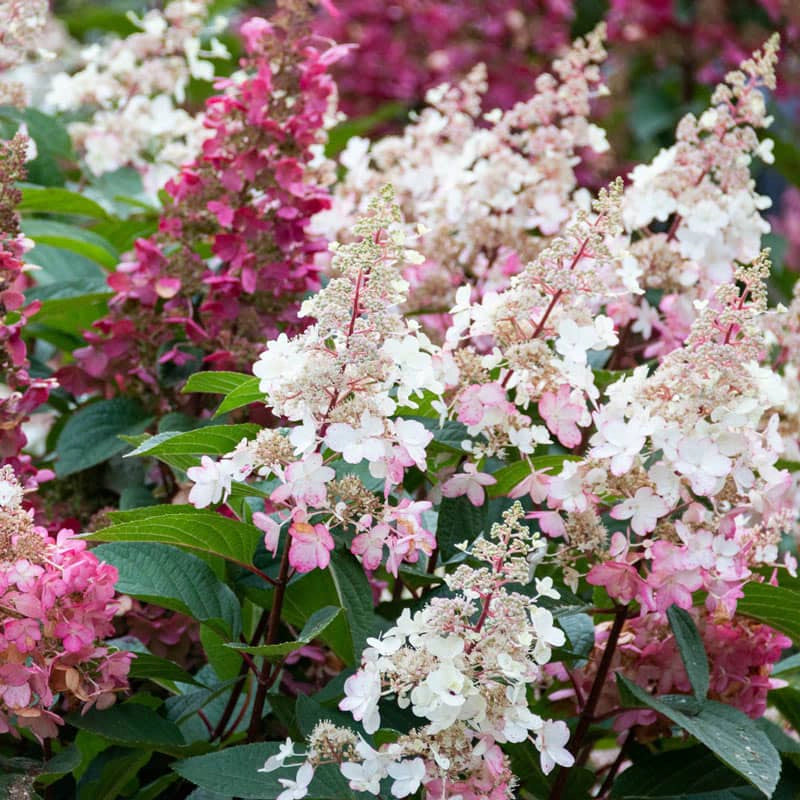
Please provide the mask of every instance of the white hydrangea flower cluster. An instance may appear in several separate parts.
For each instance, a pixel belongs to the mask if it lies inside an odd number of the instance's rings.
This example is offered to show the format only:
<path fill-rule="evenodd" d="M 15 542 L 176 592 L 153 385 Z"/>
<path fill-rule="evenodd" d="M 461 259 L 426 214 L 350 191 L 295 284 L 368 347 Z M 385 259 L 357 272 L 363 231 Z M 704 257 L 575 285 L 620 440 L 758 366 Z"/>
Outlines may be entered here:
<path fill-rule="evenodd" d="M 584 147 L 600 153 L 609 148 L 604 131 L 587 121 L 591 99 L 606 92 L 598 67 L 606 55 L 603 45 L 605 30 L 602 25 L 553 63 L 553 73 L 537 77 L 534 96 L 505 112 L 495 110 L 481 117 L 481 97 L 486 89 L 486 69 L 479 64 L 458 87 L 442 86 L 427 93 L 428 105 L 400 136 L 388 136 L 371 145 L 366 139 L 351 138 L 340 162 L 349 170 L 337 189 L 332 210 L 319 213 L 314 224 L 334 239 L 351 227 L 353 214 L 359 213 L 381 185 L 392 183 L 406 218 L 418 220 L 427 227 L 420 246 L 429 260 L 407 272 L 411 282 L 410 308 L 448 310 L 456 289 L 466 277 L 481 291 L 506 285 L 510 274 L 517 272 L 570 217 L 575 206 L 577 152 Z"/>
<path fill-rule="evenodd" d="M 439 396 L 444 389 L 442 355 L 413 321 L 405 318 L 397 308 L 405 300 L 408 285 L 400 273 L 401 264 L 419 262 L 421 255 L 409 246 L 417 238 L 407 232 L 391 188 L 386 186 L 354 228 L 358 241 L 333 246 L 333 278 L 301 307 L 301 314 L 317 321 L 292 339 L 283 334 L 271 342 L 253 368 L 269 409 L 292 424 L 287 431 L 264 429 L 253 441 L 245 441 L 218 462 L 206 457 L 186 474 L 194 483 L 188 500 L 199 508 L 227 499 L 234 480 L 245 480 L 251 473 L 278 478 L 280 484 L 269 497 L 279 510 L 276 518 L 260 513 L 255 522 L 264 529 L 267 549 L 276 552 L 280 527 L 289 522 L 291 566 L 301 572 L 327 566 L 333 543 L 329 530 L 356 531 L 350 548 L 370 573 L 386 560 L 386 568 L 395 576 L 402 561 L 416 563 L 421 553 L 431 556 L 436 540 L 423 524 L 422 515 L 432 504 L 402 496 L 398 504 L 389 496 L 411 466 L 427 472 L 427 451 L 434 434 L 419 420 L 393 416 L 400 406 L 415 408 L 420 394 Z M 384 498 L 379 501 L 356 474 L 338 480 L 330 462 L 339 458 L 349 466 L 366 462 L 371 477 L 384 483 Z"/>
<path fill-rule="evenodd" d="M 581 442 L 581 428 L 592 422 L 589 408 L 600 396 L 590 364 L 591 352 L 605 351 L 617 344 L 618 336 L 612 318 L 597 312 L 602 305 L 628 293 L 625 254 L 617 245 L 622 226 L 620 215 L 622 184 L 618 180 L 607 191 L 602 189 L 591 211 L 577 210 L 571 223 L 519 274 L 512 278 L 510 287 L 501 293 L 487 292 L 480 303 L 470 304 L 468 288 L 459 289 L 458 304 L 452 311 L 453 325 L 448 329 L 444 354 L 451 364 L 448 405 L 442 409 L 464 423 L 470 436 L 482 438 L 467 444 L 477 458 L 495 455 L 502 458 L 508 447 L 517 448 L 523 457 L 533 453 L 536 445 L 549 443 L 551 432 L 564 446 L 575 447 Z M 547 429 L 529 413 L 536 404 Z"/>
<path fill-rule="evenodd" d="M 693 318 L 691 300 L 712 297 L 715 286 L 730 281 L 737 262 L 748 263 L 756 259 L 761 247 L 761 237 L 771 229 L 761 213 L 772 204 L 769 198 L 756 192 L 749 166 L 754 158 L 772 164 L 772 140 L 765 138 L 760 141 L 756 130 L 767 128 L 773 120 L 767 113 L 763 89 L 775 89 L 775 67 L 779 42 L 776 34 L 737 70 L 729 73 L 712 95 L 710 107 L 698 118 L 688 113 L 678 125 L 675 145 L 660 152 L 650 163 L 634 167 L 624 197 L 623 214 L 626 230 L 633 238 L 631 249 L 645 277 L 645 287 L 680 293 L 687 332 Z M 669 228 L 664 232 L 652 232 L 653 223 Z"/>
<path fill-rule="evenodd" d="M 556 764 L 571 766 L 575 759 L 565 746 L 570 734 L 565 722 L 543 719 L 528 708 L 528 690 L 542 683 L 542 666 L 550 661 L 553 648 L 565 645 L 565 635 L 555 624 L 552 613 L 537 603 L 542 597 L 559 599 L 549 578 L 537 579 L 529 595 L 511 590 L 510 584 L 530 584 L 533 566 L 543 557 L 546 545 L 522 523 L 523 508 L 516 502 L 492 528 L 488 537 L 475 542 L 471 555 L 487 565 L 479 568 L 463 565 L 445 579 L 452 595 L 434 598 L 415 614 L 406 609 L 394 625 L 379 638 L 369 639 L 359 670 L 347 680 L 340 708 L 350 712 L 369 735 L 380 727 L 380 701 L 391 696 L 401 709 L 410 709 L 421 725 L 376 750 L 350 732 L 322 722 L 312 736 L 306 753 L 295 753 L 291 742 L 265 764 L 265 773 L 284 766 L 289 757 L 304 758 L 296 779 L 283 781 L 287 788 L 284 800 L 303 798 L 316 768 L 326 763 L 337 763 L 352 789 L 378 795 L 383 779 L 390 779 L 392 796 L 404 798 L 424 786 L 429 797 L 454 798 L 480 787 L 483 794 L 498 798 L 513 798 L 515 783 L 507 758 L 497 743 L 530 741 L 539 752 L 543 771 L 548 774 Z"/>
<path fill-rule="evenodd" d="M 415 239 L 406 231 L 391 188 L 386 186 L 354 228 L 359 242 L 331 246 L 333 276 L 325 288 L 303 303 L 300 314 L 317 320 L 304 333 L 290 339 L 283 334 L 270 343 L 252 369 L 273 412 L 299 424 L 289 435 L 298 453 L 306 453 L 323 443 L 354 465 L 366 459 L 375 477 L 387 476 L 387 448 L 392 442 L 405 443 L 411 453 L 431 439 L 418 422 L 388 419 L 400 405 L 415 405 L 414 397 L 427 391 L 439 395 L 443 390 L 437 349 L 414 321 L 405 319 L 398 311 L 407 295 L 408 285 L 399 272 L 402 264 L 419 262 L 421 255 L 407 246 Z"/>
<path fill-rule="evenodd" d="M 228 50 L 215 36 L 226 24 L 223 18 L 208 21 L 209 0 L 172 0 L 163 10 L 153 9 L 138 17 L 131 13 L 130 18 L 139 30 L 125 38 L 113 38 L 89 46 L 81 52 L 81 68 L 71 74 L 63 72 L 54 76 L 44 106 L 56 111 L 91 110 L 90 120 L 70 123 L 68 130 L 91 172 L 97 176 L 125 166 L 133 166 L 142 173 L 146 191 L 152 198 L 177 169 L 195 156 L 208 134 L 201 115 L 194 115 L 181 108 L 190 78 L 211 82 L 216 74 L 213 59 L 229 58 Z"/>
<path fill-rule="evenodd" d="M 32 53 L 37 56 L 50 55 L 42 47 L 41 42 L 43 33 L 51 21 L 49 5 L 45 0 L 3 0 L 0 4 L 0 70 L 3 74 L 0 82 L 0 105 L 9 105 L 24 106 L 28 98 L 25 85 L 20 74 L 15 74 L 16 69 L 21 67 Z"/>

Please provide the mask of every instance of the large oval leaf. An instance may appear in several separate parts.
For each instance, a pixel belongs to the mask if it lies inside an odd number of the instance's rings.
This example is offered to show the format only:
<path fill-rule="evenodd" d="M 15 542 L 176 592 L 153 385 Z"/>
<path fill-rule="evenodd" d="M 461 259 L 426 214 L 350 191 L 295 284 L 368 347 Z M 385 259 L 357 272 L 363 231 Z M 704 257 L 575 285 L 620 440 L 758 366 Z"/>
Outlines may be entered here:
<path fill-rule="evenodd" d="M 219 579 L 204 561 L 175 547 L 158 543 L 136 542 L 117 542 L 98 546 L 93 552 L 100 558 L 116 567 L 120 575 L 116 585 L 117 591 L 187 615 L 206 624 L 223 636 L 235 639 L 241 631 L 241 616 L 239 603 L 233 591 Z"/>

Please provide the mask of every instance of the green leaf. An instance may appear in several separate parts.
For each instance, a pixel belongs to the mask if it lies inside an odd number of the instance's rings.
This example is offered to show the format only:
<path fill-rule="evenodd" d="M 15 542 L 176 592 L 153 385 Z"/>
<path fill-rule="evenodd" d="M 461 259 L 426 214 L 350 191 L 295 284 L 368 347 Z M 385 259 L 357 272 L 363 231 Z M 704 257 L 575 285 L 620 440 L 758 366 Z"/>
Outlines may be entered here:
<path fill-rule="evenodd" d="M 151 218 L 143 219 L 139 216 L 128 219 L 121 219 L 114 217 L 107 222 L 99 222 L 92 226 L 93 231 L 107 240 L 119 253 L 124 253 L 132 249 L 137 239 L 150 237 L 157 229 L 157 222 Z"/>
<path fill-rule="evenodd" d="M 126 449 L 128 445 L 117 437 L 124 434 L 134 435 L 142 432 L 153 420 L 135 399 L 124 397 L 118 397 L 89 404 L 80 409 L 70 417 L 60 435 L 56 448 L 57 461 L 55 467 L 57 477 L 63 477 L 103 462 Z"/>
<path fill-rule="evenodd" d="M 417 421 L 433 434 L 433 441 L 443 449 L 453 452 L 464 453 L 462 442 L 470 438 L 467 432 L 467 427 L 460 421 L 448 420 L 441 424 L 439 418 L 432 418 L 410 414 L 405 418 Z"/>
<path fill-rule="evenodd" d="M 207 426 L 184 432 L 164 432 L 147 439 L 127 456 L 151 456 L 155 457 L 197 455 L 222 455 L 231 452 L 243 438 L 254 438 L 260 430 L 260 426 L 253 424 L 241 424 L 237 425 L 225 425 Z"/>
<path fill-rule="evenodd" d="M 795 730 L 800 730 L 800 691 L 794 688 L 785 688 L 770 693 L 770 699 L 772 703 Z"/>
<path fill-rule="evenodd" d="M 223 695 L 227 696 L 227 692 L 234 686 L 236 680 L 226 680 L 212 688 L 206 687 L 168 698 L 164 703 L 167 714 L 167 718 L 179 725 L 181 725 L 198 711 L 204 708 Z"/>
<path fill-rule="evenodd" d="M 108 306 L 108 299 L 112 293 L 103 291 L 68 297 L 56 298 L 44 300 L 35 318 L 36 324 L 40 324 L 56 330 L 79 335 L 85 330 L 89 330 L 95 321 L 106 314 Z M 62 286 L 61 291 L 68 291 L 70 287 Z"/>
<path fill-rule="evenodd" d="M 259 388 L 260 382 L 258 378 L 252 377 L 246 382 L 231 391 L 220 404 L 214 413 L 213 417 L 218 417 L 223 414 L 251 404 L 264 401 L 264 394 Z"/>
<path fill-rule="evenodd" d="M 775 677 L 783 675 L 789 675 L 800 671 L 800 653 L 796 653 L 783 659 L 775 664 L 771 671 L 771 676 Z"/>
<path fill-rule="evenodd" d="M 145 507 L 152 507 L 158 503 L 150 490 L 143 486 L 128 486 L 123 489 L 120 495 L 119 502 L 119 506 L 121 510 L 127 510 Z"/>
<path fill-rule="evenodd" d="M 163 685 L 165 682 L 171 684 L 180 683 L 201 686 L 194 677 L 170 660 L 148 653 L 137 653 L 131 664 L 129 675 L 133 679 L 149 680 Z"/>
<path fill-rule="evenodd" d="M 33 219 L 23 219 L 21 227 L 23 232 L 35 242 L 65 249 L 86 257 L 110 269 L 114 268 L 119 262 L 119 253 L 106 239 L 93 232 L 77 226 L 51 220 Z"/>
<path fill-rule="evenodd" d="M 81 755 L 78 749 L 73 745 L 66 747 L 47 761 L 39 777 L 57 776 L 72 772 L 80 763 L 81 759 Z"/>
<path fill-rule="evenodd" d="M 353 658 L 351 664 L 360 661 L 362 651 L 366 648 L 366 639 L 376 635 L 382 626 L 381 620 L 375 615 L 372 600 L 372 592 L 361 565 L 349 554 L 333 551 L 329 571 L 334 581 L 347 621 L 351 636 L 353 651 Z"/>
<path fill-rule="evenodd" d="M 310 617 L 300 633 L 297 640 L 275 644 L 254 646 L 236 643 L 230 643 L 225 646 L 240 652 L 245 652 L 250 654 L 264 657 L 270 660 L 279 661 L 290 653 L 296 651 L 320 636 L 324 631 L 342 611 L 340 607 L 328 606 L 317 611 Z"/>
<path fill-rule="evenodd" d="M 707 657 L 701 637 L 693 620 L 687 611 L 673 604 L 667 611 L 667 615 L 678 646 L 681 657 L 685 667 L 696 698 L 701 701 L 707 696 L 710 681 L 710 677 Z"/>
<path fill-rule="evenodd" d="M 436 537 L 437 544 L 442 561 L 447 561 L 460 552 L 456 545 L 463 542 L 473 543 L 486 528 L 488 520 L 488 511 L 486 505 L 475 507 L 466 496 L 451 498 L 443 497 L 439 509 Z"/>
<path fill-rule="evenodd" d="M 760 583 L 750 582 L 743 587 L 744 597 L 737 602 L 737 613 L 763 622 L 789 636 L 795 644 L 800 644 L 800 592 L 767 583 Z"/>
<path fill-rule="evenodd" d="M 194 509 L 189 506 L 154 506 L 120 513 L 127 516 L 128 521 L 118 523 L 90 534 L 85 534 L 83 538 L 94 541 L 119 542 L 157 542 L 218 555 L 237 564 L 250 565 L 256 549 L 264 534 L 256 527 L 223 516 L 214 512 Z"/>
<path fill-rule="evenodd" d="M 568 646 L 558 650 L 558 654 L 574 660 L 583 661 L 588 658 L 595 644 L 595 631 L 593 618 L 589 614 L 581 613 L 569 613 L 557 616 L 558 626 L 564 631 L 568 640 Z"/>
<path fill-rule="evenodd" d="M 303 627 L 318 609 L 328 606 L 342 607 L 343 603 L 337 584 L 329 568 L 295 576 L 290 582 L 285 594 L 283 608 L 283 619 L 295 627 Z M 355 659 L 348 619 L 343 615 L 338 615 L 318 637 L 327 645 L 345 662 L 352 665 Z M 259 606 L 268 607 L 272 600 L 272 590 L 262 591 L 254 591 L 246 585 L 245 590 Z M 254 576 L 252 583 L 257 582 L 258 578 Z"/>
<path fill-rule="evenodd" d="M 158 517 L 199 513 L 208 516 L 218 517 L 215 511 L 199 510 L 190 505 L 184 504 L 159 504 L 150 506 L 140 506 L 124 510 L 111 511 L 107 514 L 115 524 L 119 523 Z"/>
<path fill-rule="evenodd" d="M 764 732 L 759 729 L 753 721 L 738 709 L 713 701 L 707 700 L 699 704 L 693 698 L 677 695 L 655 697 L 617 672 L 616 677 L 622 693 L 633 697 L 637 702 L 660 713 L 682 728 L 707 747 L 724 763 L 761 791 L 768 798 L 772 796 L 780 775 L 781 765 L 779 753 Z M 694 702 L 693 713 L 683 713 L 690 700 Z"/>
<path fill-rule="evenodd" d="M 660 798 L 664 800 L 681 796 L 687 799 L 704 797 L 708 792 L 726 793 L 730 800 L 756 800 L 762 796 L 758 790 L 746 784 L 742 777 L 724 765 L 704 746 L 693 746 L 647 756 L 639 760 L 617 778 L 614 784 L 612 796 L 616 800 L 632 800 L 640 798 Z"/>
<path fill-rule="evenodd" d="M 25 292 L 26 299 L 30 301 L 40 300 L 44 303 L 55 301 L 86 297 L 92 298 L 97 295 L 109 295 L 104 273 L 97 273 L 85 276 L 78 280 L 45 283 L 32 287 Z M 41 310 L 36 314 L 41 314 Z"/>
<path fill-rule="evenodd" d="M 47 286 L 51 290 L 63 290 L 68 284 L 78 284 L 73 294 L 82 294 L 88 291 L 99 291 L 107 289 L 107 273 L 97 262 L 69 250 L 42 244 L 37 245 L 26 254 L 26 260 L 42 268 L 36 272 L 37 286 L 29 290 L 25 295 L 34 298 Z"/>
<path fill-rule="evenodd" d="M 234 639 L 241 632 L 242 626 L 239 601 L 231 589 L 219 580 L 207 563 L 196 556 L 166 544 L 143 542 L 118 542 L 99 546 L 92 551 L 101 559 L 115 566 L 120 574 L 116 586 L 117 591 L 186 615 L 206 624 L 223 636 Z"/>
<path fill-rule="evenodd" d="M 227 394 L 248 383 L 257 379 L 250 375 L 242 373 L 226 371 L 202 371 L 193 374 L 189 377 L 181 391 L 185 393 L 202 393 Z"/>
<path fill-rule="evenodd" d="M 110 800 L 126 794 L 126 789 L 135 779 L 140 770 L 151 760 L 152 749 L 113 747 L 104 750 L 95 756 L 78 782 L 76 800 Z"/>
<path fill-rule="evenodd" d="M 238 676 L 242 663 L 241 656 L 227 646 L 230 640 L 228 636 L 221 636 L 215 631 L 205 625 L 200 626 L 200 639 L 204 654 L 217 676 L 223 681 L 234 680 Z"/>
<path fill-rule="evenodd" d="M 163 792 L 179 779 L 178 775 L 174 773 L 169 773 L 160 776 L 148 784 L 144 786 L 133 796 L 132 800 L 156 800 L 160 798 L 168 797 Z"/>
<path fill-rule="evenodd" d="M 301 734 L 304 738 L 309 737 L 316 725 L 323 720 L 329 720 L 336 725 L 362 734 L 362 730 L 350 714 L 323 705 L 313 698 L 299 693 L 295 707 L 295 720 Z M 373 740 L 370 735 L 364 735 L 365 740 L 371 744 Z"/>
<path fill-rule="evenodd" d="M 259 379 L 253 376 L 240 373 L 220 371 L 205 371 L 191 374 L 181 392 L 198 392 L 222 394 L 226 395 L 214 414 L 214 418 L 228 412 L 255 402 L 260 402 L 264 400 L 264 394 L 259 389 Z"/>
<path fill-rule="evenodd" d="M 49 214 L 55 214 L 59 213 L 84 216 L 99 219 L 108 219 L 108 214 L 98 203 L 80 194 L 58 187 L 43 187 L 27 184 L 22 186 L 23 196 L 17 208 L 20 212 L 43 212 Z"/>
<path fill-rule="evenodd" d="M 0 108 L 0 135 L 9 140 L 21 123 L 25 123 L 29 136 L 36 142 L 37 157 L 26 164 L 28 179 L 33 183 L 45 186 L 64 183 L 64 176 L 61 166 L 62 162 L 74 160 L 71 139 L 63 123 L 58 119 L 33 108 L 29 108 L 22 110 L 6 106 Z"/>
<path fill-rule="evenodd" d="M 112 743 L 133 747 L 156 750 L 170 754 L 180 753 L 180 748 L 185 745 L 184 738 L 176 725 L 140 703 L 129 702 L 100 711 L 92 708 L 87 714 L 73 713 L 67 716 L 67 722 L 78 729 L 89 731 Z"/>

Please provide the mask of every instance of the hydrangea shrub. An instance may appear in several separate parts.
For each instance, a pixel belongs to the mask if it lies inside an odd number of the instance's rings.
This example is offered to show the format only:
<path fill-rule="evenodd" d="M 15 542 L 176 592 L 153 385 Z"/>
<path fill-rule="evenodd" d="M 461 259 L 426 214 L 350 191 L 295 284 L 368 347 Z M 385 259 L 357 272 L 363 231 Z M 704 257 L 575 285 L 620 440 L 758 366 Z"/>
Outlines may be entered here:
<path fill-rule="evenodd" d="M 269 20 L 243 7 L 179 0 L 136 14 L 105 7 L 97 17 L 16 0 L 1 4 L 0 165 L 0 795 L 15 798 L 170 798 L 507 800 L 786 798 L 800 794 L 798 515 L 800 511 L 800 295 L 794 278 L 796 230 L 791 132 L 792 14 L 766 3 L 760 26 L 780 28 L 791 52 L 780 56 L 778 35 L 752 42 L 736 20 L 706 21 L 643 3 L 611 3 L 604 21 L 579 4 L 517 2 L 481 4 L 396 3 L 387 8 L 280 0 Z M 631 52 L 677 30 L 698 53 L 688 65 L 667 47 L 645 68 Z M 390 126 L 377 98 L 422 99 L 426 100 Z M 664 80 L 672 93 L 662 116 L 641 99 Z M 390 88 L 379 76 L 394 52 L 398 80 Z"/>

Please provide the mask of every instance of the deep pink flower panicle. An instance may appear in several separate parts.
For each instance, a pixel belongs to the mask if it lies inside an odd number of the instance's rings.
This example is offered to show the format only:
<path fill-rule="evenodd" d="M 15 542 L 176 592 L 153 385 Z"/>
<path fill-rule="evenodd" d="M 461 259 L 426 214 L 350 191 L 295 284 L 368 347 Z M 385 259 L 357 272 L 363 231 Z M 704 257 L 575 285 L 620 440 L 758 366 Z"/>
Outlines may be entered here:
<path fill-rule="evenodd" d="M 320 163 L 319 150 L 324 142 L 324 122 L 335 101 L 336 88 L 327 70 L 348 50 L 310 36 L 306 21 L 298 12 L 280 11 L 271 21 L 251 17 L 241 28 L 246 53 L 242 61 L 243 81 L 222 80 L 214 84 L 220 93 L 207 101 L 204 122 L 211 132 L 196 160 L 165 184 L 170 199 L 153 237 L 137 240 L 133 252 L 108 280 L 113 292 L 109 314 L 84 333 L 88 346 L 74 352 L 82 376 L 73 368 L 62 371 L 65 385 L 74 390 L 100 389 L 109 395 L 138 382 L 153 404 L 165 406 L 177 400 L 158 388 L 158 369 L 187 362 L 187 351 L 175 345 L 188 338 L 212 368 L 247 369 L 265 340 L 280 330 L 299 331 L 304 325 L 296 314 L 302 297 L 320 286 L 315 254 L 328 248 L 325 240 L 307 230 L 311 216 L 330 207 L 328 185 L 334 174 Z M 281 70 L 272 71 L 279 50 Z"/>

